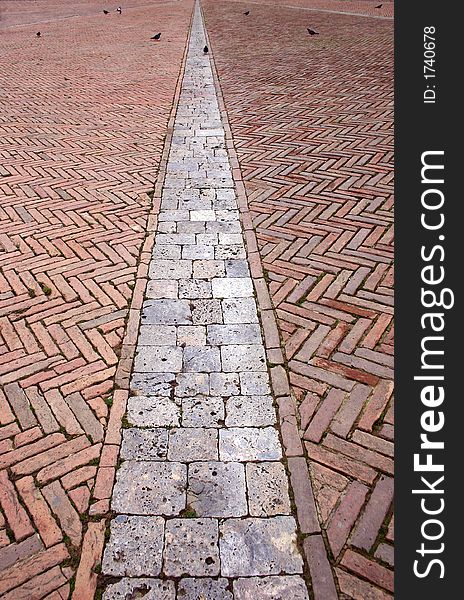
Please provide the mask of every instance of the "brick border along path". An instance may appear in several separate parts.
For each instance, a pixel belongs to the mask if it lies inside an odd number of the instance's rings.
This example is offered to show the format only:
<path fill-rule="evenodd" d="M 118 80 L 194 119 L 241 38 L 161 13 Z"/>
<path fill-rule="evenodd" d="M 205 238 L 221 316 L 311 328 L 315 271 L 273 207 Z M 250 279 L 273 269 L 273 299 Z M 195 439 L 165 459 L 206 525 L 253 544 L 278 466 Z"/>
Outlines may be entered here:
<path fill-rule="evenodd" d="M 145 592 L 163 600 L 209 598 L 221 600 L 255 597 L 308 599 L 301 555 L 297 546 L 296 524 L 293 517 L 266 360 L 235 193 L 209 57 L 203 54 L 206 39 L 198 3 L 194 15 L 184 78 L 174 128 L 163 191 L 131 387 L 121 453 L 123 462 L 118 472 L 111 507 L 118 515 L 111 521 L 111 534 L 103 557 L 102 574 L 122 578 L 107 587 L 104 600 L 115 600 L 129 593 Z"/>

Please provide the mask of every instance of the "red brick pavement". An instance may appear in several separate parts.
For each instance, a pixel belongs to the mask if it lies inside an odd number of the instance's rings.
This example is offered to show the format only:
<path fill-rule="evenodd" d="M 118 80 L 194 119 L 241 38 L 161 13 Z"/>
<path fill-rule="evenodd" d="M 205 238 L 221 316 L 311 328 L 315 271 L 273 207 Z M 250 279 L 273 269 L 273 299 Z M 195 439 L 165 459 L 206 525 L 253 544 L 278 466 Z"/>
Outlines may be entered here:
<path fill-rule="evenodd" d="M 193 2 L 189 0 L 174 2 L 126 1 L 122 14 L 103 15 L 100 3 L 37 1 L 2 2 L 0 30 L 0 304 L 0 596 L 6 600 L 65 599 L 74 588 L 73 599 L 85 600 L 93 598 L 105 527 L 101 516 L 108 510 L 125 397 L 154 224 L 152 196 L 183 56 Z M 148 37 L 161 30 L 161 42 L 151 42 Z"/>
<path fill-rule="evenodd" d="M 299 409 L 298 421 L 322 533 L 307 535 L 303 541 L 315 600 L 347 598 L 381 600 L 391 597 L 393 585 L 393 398 L 393 303 L 392 190 L 393 177 L 392 50 L 392 19 L 365 18 L 314 10 L 304 12 L 286 5 L 317 6 L 314 0 L 288 0 L 284 5 L 273 0 L 246 2 L 204 0 L 206 23 L 266 275 L 285 353 L 293 394 Z M 310 517 L 311 491 L 304 482 L 303 464 L 292 458 L 302 489 L 294 490 L 300 524 Z M 362 2 L 318 2 L 319 7 L 356 12 Z M 307 25 L 320 32 L 320 36 L 307 36 Z M 314 524 L 305 531 L 315 532 Z"/>

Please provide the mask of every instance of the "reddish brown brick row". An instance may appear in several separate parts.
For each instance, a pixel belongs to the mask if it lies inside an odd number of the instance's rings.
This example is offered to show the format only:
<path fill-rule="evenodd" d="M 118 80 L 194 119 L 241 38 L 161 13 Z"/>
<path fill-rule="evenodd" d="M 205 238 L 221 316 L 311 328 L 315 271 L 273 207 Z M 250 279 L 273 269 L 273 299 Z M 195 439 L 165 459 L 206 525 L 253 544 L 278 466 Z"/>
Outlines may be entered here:
<path fill-rule="evenodd" d="M 143 295 L 150 245 L 157 202 L 152 200 L 185 47 L 193 1 L 166 2 L 129 0 L 122 13 L 105 16 L 93 1 L 66 3 L 48 0 L 3 2 L 0 23 L 0 270 L 0 597 L 8 600 L 65 599 L 88 600 L 94 597 L 108 509 L 118 450 L 120 428 L 140 305 Z M 159 44 L 149 41 L 155 26 L 163 32 Z"/>
<path fill-rule="evenodd" d="M 292 458 L 292 481 L 312 589 L 315 600 L 389 598 L 393 592 L 393 264 L 393 172 L 392 53 L 393 31 L 391 19 L 366 18 L 326 11 L 358 12 L 360 2 L 294 0 L 283 3 L 261 0 L 251 3 L 205 0 L 204 10 L 212 51 L 220 82 L 272 302 L 260 299 L 261 309 L 275 308 L 279 332 L 265 333 L 279 339 L 285 354 L 285 365 L 279 366 L 279 353 L 274 350 L 276 375 L 288 370 L 307 467 L 300 458 Z M 310 510 L 313 494 L 316 502 L 317 525 Z M 307 25 L 320 32 L 318 36 L 308 36 Z M 290 6 L 322 9 L 304 11 Z M 301 455 L 295 443 L 293 456 Z"/>

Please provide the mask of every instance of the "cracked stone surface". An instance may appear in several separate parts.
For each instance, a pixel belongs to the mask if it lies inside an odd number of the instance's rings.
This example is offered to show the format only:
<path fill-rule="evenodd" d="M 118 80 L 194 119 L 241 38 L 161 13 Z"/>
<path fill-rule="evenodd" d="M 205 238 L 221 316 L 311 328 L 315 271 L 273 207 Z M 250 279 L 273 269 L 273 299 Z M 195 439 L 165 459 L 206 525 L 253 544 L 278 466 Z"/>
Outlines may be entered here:
<path fill-rule="evenodd" d="M 212 600 L 307 599 L 302 559 L 296 544 L 296 524 L 291 511 L 288 486 L 266 358 L 248 261 L 209 56 L 202 53 L 206 40 L 199 6 L 195 10 L 184 76 L 169 153 L 137 345 L 121 449 L 122 464 L 117 472 L 111 505 L 115 514 L 102 565 L 102 574 L 122 579 L 107 586 L 105 600 L 136 598 L 159 600 Z"/>

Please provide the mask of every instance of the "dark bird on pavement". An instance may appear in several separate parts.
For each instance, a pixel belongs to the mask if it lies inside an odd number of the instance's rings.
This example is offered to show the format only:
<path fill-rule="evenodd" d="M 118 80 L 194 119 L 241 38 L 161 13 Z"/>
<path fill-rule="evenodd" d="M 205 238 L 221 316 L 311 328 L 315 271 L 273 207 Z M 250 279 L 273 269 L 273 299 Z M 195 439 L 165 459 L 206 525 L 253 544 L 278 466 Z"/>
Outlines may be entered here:
<path fill-rule="evenodd" d="M 107 10 L 103 10 L 103 13 L 106 15 L 110 14 L 109 13 L 109 11 Z"/>
<path fill-rule="evenodd" d="M 250 13 L 249 9 L 248 11 L 244 12 L 244 15 L 248 16 Z"/>
<path fill-rule="evenodd" d="M 311 35 L 317 35 L 320 33 L 310 28 L 307 28 L 308 33 Z"/>
<path fill-rule="evenodd" d="M 120 14 L 122 13 L 122 8 L 119 6 L 116 10 L 116 13 L 117 11 L 119 15 Z"/>
<path fill-rule="evenodd" d="M 208 48 L 209 47 L 205 45 L 203 49 L 203 51 L 206 55 L 207 54 L 209 50 Z"/>
<path fill-rule="evenodd" d="M 158 33 L 151 37 L 150 39 L 159 40 L 161 36 L 161 32 L 159 33 Z"/>
<path fill-rule="evenodd" d="M 384 4 L 379 4 L 381 5 L 375 6 L 376 9 L 380 9 L 383 5 Z"/>
<path fill-rule="evenodd" d="M 40 31 L 36 33 L 36 37 L 41 37 L 41 32 Z"/>

